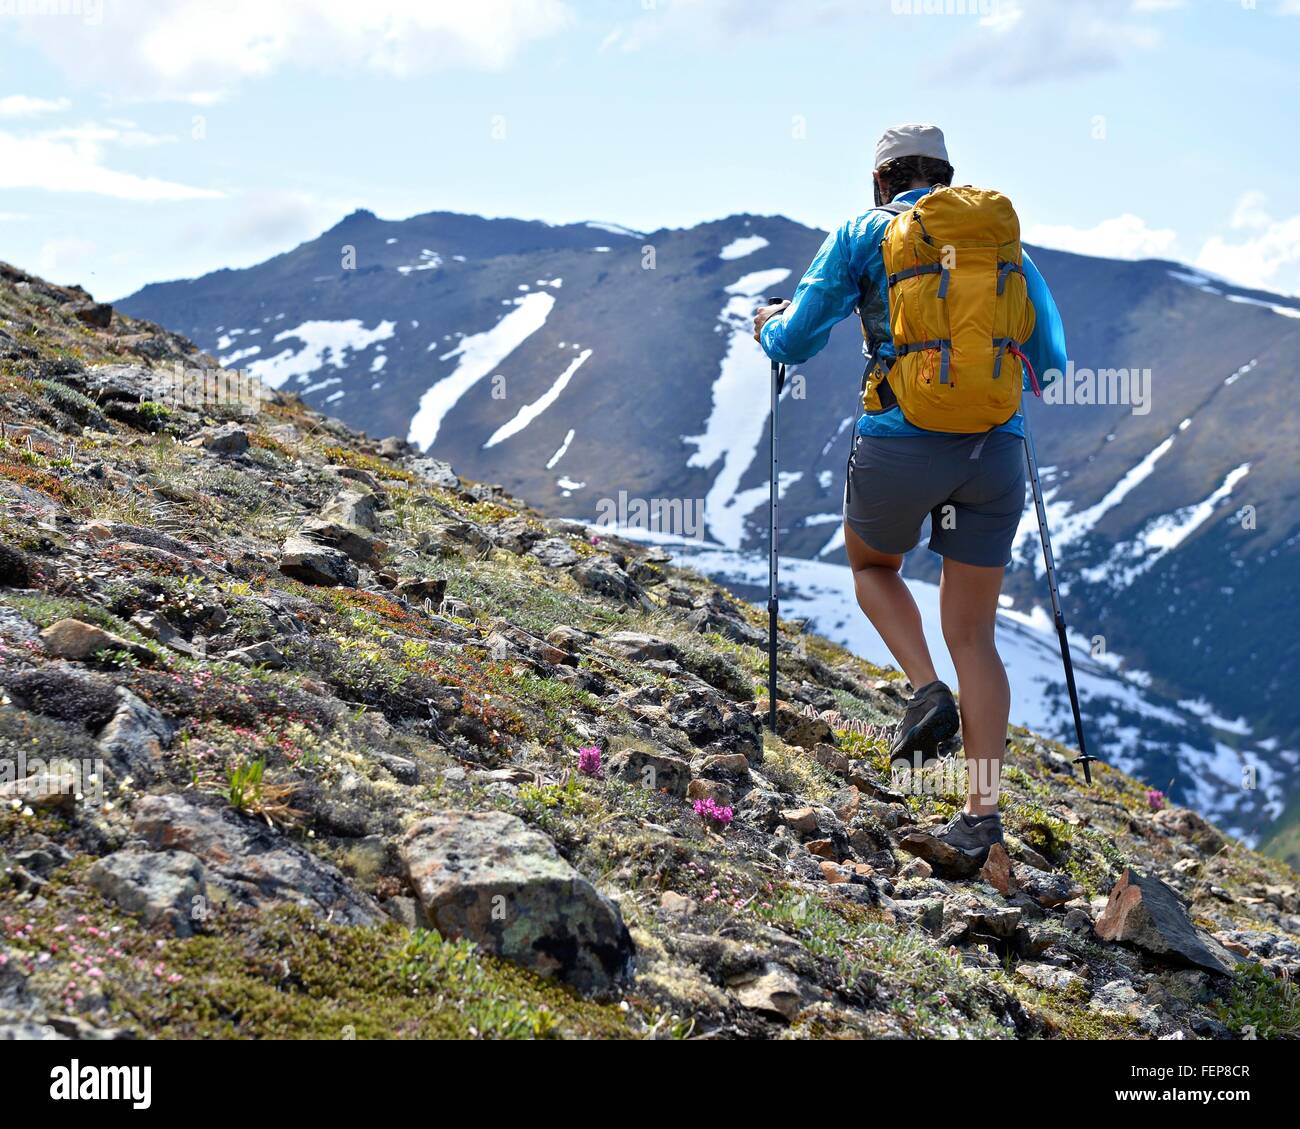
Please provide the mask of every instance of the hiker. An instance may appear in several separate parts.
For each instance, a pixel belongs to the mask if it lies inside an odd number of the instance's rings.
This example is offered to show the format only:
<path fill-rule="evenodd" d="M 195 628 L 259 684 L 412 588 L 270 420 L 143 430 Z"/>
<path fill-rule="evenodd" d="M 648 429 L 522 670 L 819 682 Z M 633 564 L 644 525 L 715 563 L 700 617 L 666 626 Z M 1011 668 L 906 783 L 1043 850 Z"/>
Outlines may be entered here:
<path fill-rule="evenodd" d="M 982 862 L 992 844 L 1003 841 L 997 791 L 1011 703 L 1007 675 L 995 645 L 995 621 L 1001 585 L 1026 497 L 1021 390 L 1037 386 L 1036 375 L 1064 371 L 1067 351 L 1059 312 L 1042 276 L 1019 244 L 1019 224 L 1008 200 L 996 192 L 953 186 L 943 131 L 932 125 L 906 124 L 886 130 L 875 150 L 875 206 L 828 236 L 789 301 L 762 307 L 754 318 L 755 336 L 772 361 L 802 364 L 826 345 L 832 328 L 856 309 L 861 319 L 867 368 L 844 494 L 844 537 L 858 602 L 915 689 L 891 747 L 891 760 L 919 763 L 936 756 L 942 744 L 962 731 L 968 775 L 968 803 L 937 837 Z M 931 519 L 930 549 L 943 557 L 940 596 L 942 631 L 957 672 L 961 708 L 934 668 L 917 605 L 899 574 L 904 555 L 918 544 L 925 516 Z"/>

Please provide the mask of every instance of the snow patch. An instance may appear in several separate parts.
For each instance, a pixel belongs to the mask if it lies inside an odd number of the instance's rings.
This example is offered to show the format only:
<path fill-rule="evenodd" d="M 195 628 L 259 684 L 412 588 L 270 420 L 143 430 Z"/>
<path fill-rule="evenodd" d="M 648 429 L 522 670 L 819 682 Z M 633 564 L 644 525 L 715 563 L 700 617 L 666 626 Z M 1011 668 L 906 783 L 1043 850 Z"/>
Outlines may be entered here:
<path fill-rule="evenodd" d="M 634 238 L 642 238 L 644 233 L 616 224 L 590 220 L 585 226 L 589 228 L 617 235 Z"/>
<path fill-rule="evenodd" d="M 729 297 L 719 315 L 719 328 L 728 335 L 725 355 L 711 392 L 712 406 L 702 434 L 682 437 L 682 441 L 697 448 L 687 461 L 687 466 L 709 468 L 722 464 L 705 498 L 705 521 L 715 537 L 728 547 L 738 548 L 744 537 L 744 518 L 759 503 L 752 498 L 754 490 L 738 491 L 740 480 L 753 461 L 766 425 L 769 407 L 768 396 L 755 394 L 757 377 L 761 378 L 769 362 L 752 335 L 752 319 L 756 300 L 792 274 L 787 268 L 777 268 L 745 274 L 724 290 Z M 760 502 L 768 487 L 760 487 Z"/>
<path fill-rule="evenodd" d="M 510 421 L 498 428 L 482 447 L 488 449 L 523 430 L 549 407 L 554 404 L 583 363 L 592 355 L 593 350 L 587 348 L 575 358 L 558 377 L 547 391 L 533 403 L 523 406 Z"/>
<path fill-rule="evenodd" d="M 408 441 L 422 449 L 428 449 L 435 441 L 443 419 L 465 393 L 487 375 L 527 339 L 544 325 L 556 301 L 552 293 L 534 292 L 513 301 L 515 308 L 487 331 L 461 338 L 455 349 L 438 357 L 442 361 L 459 358 L 456 369 L 426 390 L 408 428 Z"/>
<path fill-rule="evenodd" d="M 549 470 L 554 468 L 567 452 L 571 444 L 575 434 L 575 429 L 570 428 L 567 433 L 561 445 L 547 462 L 544 467 Z"/>
<path fill-rule="evenodd" d="M 751 254 L 769 245 L 769 241 L 760 235 L 752 235 L 737 238 L 725 246 L 719 254 L 719 258 L 729 261 L 739 259 Z"/>
<path fill-rule="evenodd" d="M 1219 487 L 1203 500 L 1149 521 L 1133 540 L 1116 545 L 1107 561 L 1102 564 L 1083 571 L 1084 578 L 1092 583 L 1107 583 L 1119 588 L 1128 587 L 1137 578 L 1150 570 L 1157 562 L 1184 543 L 1193 533 L 1212 517 L 1219 504 L 1229 496 L 1239 481 L 1249 473 L 1251 463 L 1244 463 L 1229 472 Z"/>
<path fill-rule="evenodd" d="M 272 388 L 280 388 L 292 377 L 304 382 L 308 376 L 328 363 L 339 370 L 348 367 L 349 353 L 365 350 L 378 342 L 393 338 L 396 322 L 382 321 L 373 329 L 367 329 L 359 319 L 331 321 L 318 320 L 305 322 L 293 329 L 281 332 L 272 339 L 275 343 L 295 339 L 304 344 L 299 351 L 287 349 L 273 356 L 256 361 L 248 366 L 248 372 Z"/>
<path fill-rule="evenodd" d="M 423 249 L 415 263 L 398 266 L 397 269 L 403 276 L 415 272 L 437 269 L 443 262 L 441 255 L 434 251 L 427 249 Z"/>

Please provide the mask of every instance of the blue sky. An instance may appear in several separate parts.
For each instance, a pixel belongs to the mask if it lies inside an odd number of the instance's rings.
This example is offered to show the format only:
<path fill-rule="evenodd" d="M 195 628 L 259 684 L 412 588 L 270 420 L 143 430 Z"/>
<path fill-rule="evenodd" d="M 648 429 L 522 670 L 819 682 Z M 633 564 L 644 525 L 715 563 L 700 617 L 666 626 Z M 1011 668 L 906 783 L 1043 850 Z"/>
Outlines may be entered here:
<path fill-rule="evenodd" d="M 146 283 L 256 262 L 314 236 L 358 206 L 392 219 L 435 209 L 564 221 L 607 220 L 644 230 L 687 225 L 737 212 L 782 213 L 815 226 L 832 227 L 870 203 L 870 153 L 881 129 L 900 120 L 935 121 L 946 130 L 959 182 L 998 187 L 1013 197 L 1029 240 L 1091 254 L 1178 259 L 1250 286 L 1300 293 L 1300 156 L 1296 155 L 1300 0 L 945 0 L 894 0 L 474 0 L 298 0 L 0 0 L 0 259 L 113 299 Z"/>

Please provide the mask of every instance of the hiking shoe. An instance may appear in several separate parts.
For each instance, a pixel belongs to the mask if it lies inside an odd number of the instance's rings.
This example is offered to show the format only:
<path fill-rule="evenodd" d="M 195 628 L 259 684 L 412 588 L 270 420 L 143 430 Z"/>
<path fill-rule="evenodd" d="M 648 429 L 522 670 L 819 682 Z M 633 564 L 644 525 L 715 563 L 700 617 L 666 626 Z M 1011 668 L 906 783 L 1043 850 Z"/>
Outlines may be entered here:
<path fill-rule="evenodd" d="M 890 751 L 891 761 L 915 761 L 918 752 L 922 762 L 937 757 L 939 745 L 958 734 L 960 719 L 956 703 L 948 686 L 941 681 L 935 681 L 916 691 L 906 704 L 904 717 L 897 727 Z"/>
<path fill-rule="evenodd" d="M 981 865 L 985 862 L 993 844 L 1005 845 L 1000 815 L 995 813 L 984 817 L 972 817 L 961 811 L 940 831 L 934 834 L 934 838 L 942 841 Z"/>

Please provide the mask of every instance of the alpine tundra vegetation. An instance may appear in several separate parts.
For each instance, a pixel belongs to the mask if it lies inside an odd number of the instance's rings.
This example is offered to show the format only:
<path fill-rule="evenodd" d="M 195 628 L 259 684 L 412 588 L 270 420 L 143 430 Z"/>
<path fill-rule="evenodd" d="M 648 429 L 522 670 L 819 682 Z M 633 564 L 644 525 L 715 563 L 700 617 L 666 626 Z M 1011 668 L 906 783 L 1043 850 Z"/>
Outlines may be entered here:
<path fill-rule="evenodd" d="M 962 803 L 948 759 L 925 782 L 889 776 L 887 732 L 907 694 L 902 680 L 788 621 L 781 625 L 778 733 L 766 731 L 762 613 L 652 549 L 572 519 L 551 519 L 498 487 L 470 481 L 400 439 L 373 440 L 315 412 L 289 392 L 208 403 L 158 395 L 168 372 L 215 373 L 218 363 L 182 338 L 5 265 L 0 269 L 0 758 L 12 768 L 0 790 L 0 1034 L 62 1037 L 233 1038 L 718 1038 L 723 1037 L 1278 1038 L 1300 1033 L 1300 905 L 1295 872 L 1248 849 L 1144 782 L 1099 764 L 1087 789 L 1065 746 L 1013 729 L 1000 802 L 1008 839 L 978 871 L 931 835 Z"/>

